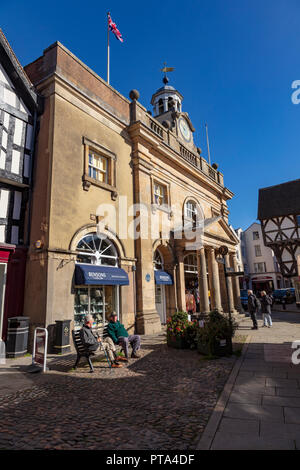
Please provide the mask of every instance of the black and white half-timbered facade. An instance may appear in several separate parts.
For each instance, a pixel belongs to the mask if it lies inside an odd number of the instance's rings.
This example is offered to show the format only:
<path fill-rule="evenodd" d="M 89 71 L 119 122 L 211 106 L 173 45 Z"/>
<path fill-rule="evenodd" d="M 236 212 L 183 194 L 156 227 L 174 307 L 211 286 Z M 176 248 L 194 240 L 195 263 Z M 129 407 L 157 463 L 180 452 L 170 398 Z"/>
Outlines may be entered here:
<path fill-rule="evenodd" d="M 270 247 L 274 252 L 280 267 L 281 272 L 285 279 L 296 281 L 299 274 L 297 268 L 297 257 L 300 256 L 300 179 L 270 187 L 264 188 L 259 190 L 258 212 L 258 218 L 261 222 L 262 231 L 265 245 Z"/>
<path fill-rule="evenodd" d="M 22 315 L 26 253 L 29 225 L 27 221 L 32 179 L 31 176 L 34 151 L 34 144 L 37 118 L 39 106 L 37 94 L 10 46 L 3 32 L 0 29 L 0 339 L 5 337 L 7 325 L 7 319 L 12 316 Z"/>

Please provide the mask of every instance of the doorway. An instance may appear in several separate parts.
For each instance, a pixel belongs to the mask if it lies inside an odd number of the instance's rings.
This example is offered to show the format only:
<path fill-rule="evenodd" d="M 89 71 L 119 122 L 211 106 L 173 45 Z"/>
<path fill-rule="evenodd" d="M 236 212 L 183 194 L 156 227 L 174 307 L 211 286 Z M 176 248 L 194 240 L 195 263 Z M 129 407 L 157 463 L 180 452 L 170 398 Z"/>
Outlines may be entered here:
<path fill-rule="evenodd" d="M 166 323 L 166 305 L 165 290 L 165 286 L 161 284 L 156 284 L 155 287 L 155 302 L 157 311 L 160 317 L 161 323 L 161 324 L 165 325 Z"/>

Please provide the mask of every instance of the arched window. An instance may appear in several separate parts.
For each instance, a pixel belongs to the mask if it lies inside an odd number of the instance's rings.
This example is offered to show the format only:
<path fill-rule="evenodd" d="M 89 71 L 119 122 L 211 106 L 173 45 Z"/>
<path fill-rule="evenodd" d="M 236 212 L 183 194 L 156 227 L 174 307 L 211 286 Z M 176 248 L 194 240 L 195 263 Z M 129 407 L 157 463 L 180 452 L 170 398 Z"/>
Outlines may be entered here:
<path fill-rule="evenodd" d="M 197 257 L 195 253 L 191 253 L 193 254 L 189 254 L 184 257 L 184 271 L 187 273 L 197 273 L 198 269 L 197 264 Z"/>
<path fill-rule="evenodd" d="M 118 258 L 116 249 L 113 243 L 109 239 L 99 236 L 95 233 L 91 233 L 84 236 L 79 242 L 76 248 L 77 253 L 77 263 L 87 263 L 97 265 L 118 266 Z"/>
<path fill-rule="evenodd" d="M 172 97 L 168 97 L 168 110 L 171 110 L 172 109 L 172 105 L 174 105 L 174 99 Z M 176 107 L 176 102 L 175 105 Z"/>
<path fill-rule="evenodd" d="M 193 227 L 194 226 L 196 225 L 198 212 L 197 211 L 197 206 L 195 202 L 191 200 L 190 200 L 185 203 L 184 212 L 184 218 L 187 223 L 192 223 Z"/>
<path fill-rule="evenodd" d="M 165 113 L 164 112 L 164 108 L 163 99 L 159 99 L 158 104 L 158 108 L 159 114 Z"/>

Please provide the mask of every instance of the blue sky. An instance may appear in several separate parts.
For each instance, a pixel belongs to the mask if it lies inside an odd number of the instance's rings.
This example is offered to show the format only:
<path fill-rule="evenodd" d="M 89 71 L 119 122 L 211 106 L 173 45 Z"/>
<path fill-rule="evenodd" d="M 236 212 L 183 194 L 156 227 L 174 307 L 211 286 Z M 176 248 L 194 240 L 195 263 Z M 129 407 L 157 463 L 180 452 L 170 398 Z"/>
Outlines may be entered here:
<path fill-rule="evenodd" d="M 106 49 L 107 25 L 106 12 L 109 10 L 124 38 L 123 45 L 111 35 L 111 85 L 127 97 L 133 87 L 139 90 L 141 103 L 150 109 L 151 96 L 161 85 L 162 75 L 159 71 L 165 61 L 176 69 L 170 76 L 170 83 L 184 95 L 183 110 L 188 112 L 195 128 L 195 143 L 203 149 L 203 156 L 207 156 L 204 122 L 208 124 L 212 162 L 216 162 L 223 173 L 226 185 L 236 196 L 229 202 L 230 222 L 236 227 L 246 228 L 256 219 L 258 188 L 277 184 L 300 177 L 299 141 L 300 129 L 300 106 L 292 103 L 292 82 L 300 79 L 299 33 L 300 11 L 300 0 L 243 0 L 153 1 L 146 3 L 139 1 L 74 1 L 65 0 L 48 2 L 15 0 L 1 5 L 1 20 L 0 25 L 23 66 L 41 56 L 44 49 L 57 40 L 61 42 L 100 76 L 106 79 Z"/>

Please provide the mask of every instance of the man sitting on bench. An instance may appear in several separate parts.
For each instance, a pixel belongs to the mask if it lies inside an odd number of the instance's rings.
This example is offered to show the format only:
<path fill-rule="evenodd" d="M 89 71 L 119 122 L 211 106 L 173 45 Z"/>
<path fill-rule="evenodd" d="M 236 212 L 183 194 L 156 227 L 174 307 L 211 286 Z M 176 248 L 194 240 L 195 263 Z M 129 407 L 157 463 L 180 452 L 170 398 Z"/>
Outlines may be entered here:
<path fill-rule="evenodd" d="M 100 337 L 96 338 L 92 331 L 93 319 L 92 315 L 88 314 L 85 318 L 85 323 L 82 328 L 80 334 L 81 332 L 81 338 L 84 344 L 90 352 L 92 352 L 96 355 L 101 353 L 100 343 L 102 344 L 103 348 L 108 355 L 111 363 L 111 368 L 119 368 L 123 366 L 117 361 L 116 348 L 111 338 L 107 337 L 102 341 Z"/>
<path fill-rule="evenodd" d="M 137 350 L 140 349 L 140 335 L 129 335 L 123 324 L 120 323 L 117 318 L 117 314 L 113 311 L 110 317 L 110 321 L 107 328 L 108 335 L 112 338 L 113 342 L 121 346 L 125 354 L 126 359 L 128 362 L 128 343 L 130 343 L 132 347 L 132 351 L 131 358 L 137 358 L 141 357 L 137 354 Z"/>

